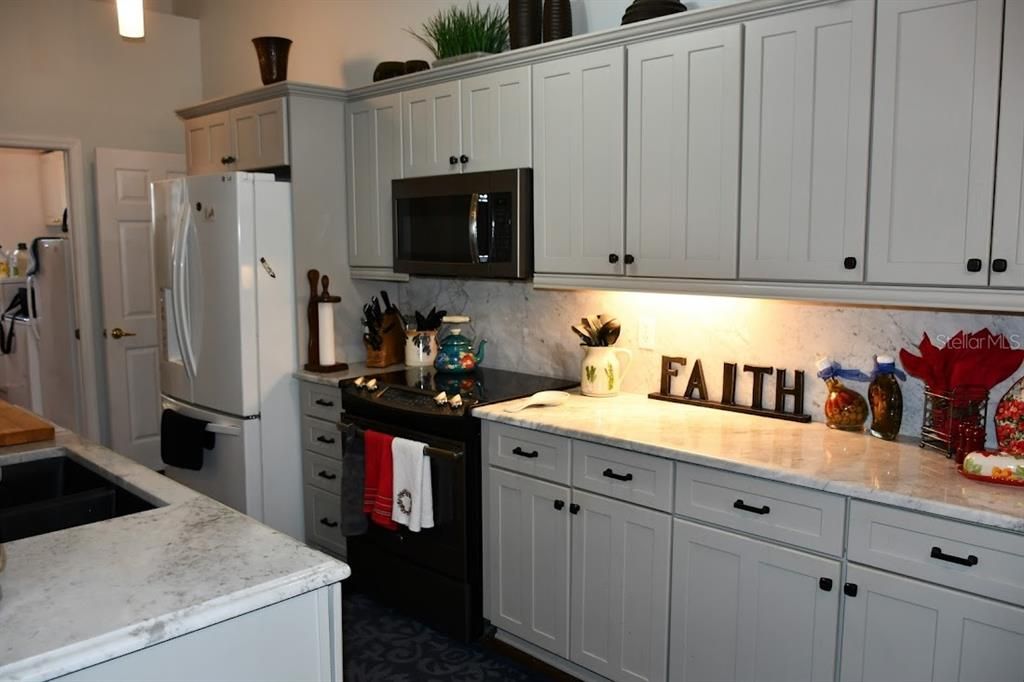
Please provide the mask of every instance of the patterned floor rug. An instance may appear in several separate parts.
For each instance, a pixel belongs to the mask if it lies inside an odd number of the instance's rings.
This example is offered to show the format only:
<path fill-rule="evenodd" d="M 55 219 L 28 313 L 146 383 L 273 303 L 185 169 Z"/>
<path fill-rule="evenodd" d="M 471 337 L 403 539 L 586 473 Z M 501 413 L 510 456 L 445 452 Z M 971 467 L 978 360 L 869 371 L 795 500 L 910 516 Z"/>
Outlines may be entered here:
<path fill-rule="evenodd" d="M 361 594 L 345 594 L 343 600 L 343 647 L 345 682 L 545 682 L 551 678 L 527 669 L 512 660 L 478 644 L 467 645 L 449 638 L 416 621 Z"/>

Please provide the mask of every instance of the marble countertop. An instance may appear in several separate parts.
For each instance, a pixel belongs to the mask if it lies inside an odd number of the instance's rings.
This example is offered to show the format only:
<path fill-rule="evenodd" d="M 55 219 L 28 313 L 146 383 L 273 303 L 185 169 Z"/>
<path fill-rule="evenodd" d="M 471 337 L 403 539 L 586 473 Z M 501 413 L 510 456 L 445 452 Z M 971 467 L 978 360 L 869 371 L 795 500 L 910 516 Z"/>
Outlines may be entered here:
<path fill-rule="evenodd" d="M 515 402 L 479 407 L 473 413 L 481 418 L 624 448 L 649 454 L 775 480 L 1017 532 L 1024 533 L 1024 489 L 968 480 L 957 473 L 953 461 L 934 451 L 920 448 L 915 440 L 884 441 L 865 434 L 832 430 L 819 423 L 803 424 L 654 400 L 636 393 L 607 398 L 590 398 L 575 394 L 559 407 L 533 407 L 514 413 L 504 411 Z"/>
<path fill-rule="evenodd" d="M 6 543 L 8 562 L 0 575 L 0 680 L 43 680 L 66 674 L 342 580 L 350 576 L 349 566 L 105 448 L 83 441 L 70 432 L 60 431 L 55 441 L 0 449 L 0 466 L 64 454 L 158 506 L 153 510 Z"/>
<path fill-rule="evenodd" d="M 370 376 L 406 368 L 404 364 L 397 364 L 382 368 L 368 368 L 365 363 L 350 363 L 348 370 L 329 373 L 316 373 L 301 369 L 293 373 L 293 376 L 302 381 L 337 387 L 341 380 L 357 378 L 361 376 Z"/>

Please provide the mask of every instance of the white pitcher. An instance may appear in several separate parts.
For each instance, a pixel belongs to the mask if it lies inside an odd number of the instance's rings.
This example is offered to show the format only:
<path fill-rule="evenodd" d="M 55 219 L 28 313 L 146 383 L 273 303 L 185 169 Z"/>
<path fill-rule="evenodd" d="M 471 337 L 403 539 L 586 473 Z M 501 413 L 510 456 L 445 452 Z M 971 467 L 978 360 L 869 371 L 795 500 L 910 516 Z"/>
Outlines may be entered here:
<path fill-rule="evenodd" d="M 631 362 L 632 356 L 631 350 L 606 346 L 586 347 L 586 352 L 581 365 L 581 391 L 583 395 L 595 397 L 605 397 L 617 395 L 620 390 L 623 378 Z M 620 356 L 625 359 L 620 360 Z"/>

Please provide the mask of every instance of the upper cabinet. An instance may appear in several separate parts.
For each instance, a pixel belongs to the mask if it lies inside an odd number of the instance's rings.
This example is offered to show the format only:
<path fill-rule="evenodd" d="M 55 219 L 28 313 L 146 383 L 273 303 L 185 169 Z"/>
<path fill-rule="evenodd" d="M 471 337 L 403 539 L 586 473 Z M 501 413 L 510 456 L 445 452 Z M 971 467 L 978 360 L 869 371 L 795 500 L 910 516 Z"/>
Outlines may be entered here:
<path fill-rule="evenodd" d="M 736 277 L 740 141 L 741 27 L 737 25 L 636 44 L 627 47 L 628 64 L 626 273 L 641 276 L 726 278 Z"/>
<path fill-rule="evenodd" d="M 348 191 L 348 227 L 349 265 L 357 267 L 390 267 L 393 262 L 393 245 L 391 180 L 401 177 L 402 156 L 401 95 L 395 94 L 349 103 L 346 107 L 346 183 Z"/>
<path fill-rule="evenodd" d="M 288 165 L 289 161 L 288 145 L 287 100 L 281 97 L 241 106 L 185 120 L 187 164 L 189 175 L 211 174 L 231 170 L 256 170 Z"/>
<path fill-rule="evenodd" d="M 624 48 L 617 47 L 539 63 L 533 67 L 533 126 L 535 270 L 541 273 L 624 274 L 624 191 L 625 85 Z"/>
<path fill-rule="evenodd" d="M 531 136 L 530 67 L 526 66 L 402 92 L 403 171 L 404 177 L 426 176 L 527 167 L 531 165 L 530 142 Z"/>
<path fill-rule="evenodd" d="M 984 286 L 988 284 L 1001 52 L 1003 0 L 902 0 L 880 2 L 878 6 L 867 274 L 869 282 Z"/>
<path fill-rule="evenodd" d="M 744 278 L 832 281 L 859 281 L 863 280 L 867 197 L 874 3 L 861 0 L 848 1 L 756 20 L 746 23 L 745 55 L 740 276 Z"/>
<path fill-rule="evenodd" d="M 998 154 L 991 256 L 991 285 L 996 286 L 1024 286 L 1024 3 L 1012 0 L 1006 3 L 1002 69 L 1001 108 L 999 122 Z"/>

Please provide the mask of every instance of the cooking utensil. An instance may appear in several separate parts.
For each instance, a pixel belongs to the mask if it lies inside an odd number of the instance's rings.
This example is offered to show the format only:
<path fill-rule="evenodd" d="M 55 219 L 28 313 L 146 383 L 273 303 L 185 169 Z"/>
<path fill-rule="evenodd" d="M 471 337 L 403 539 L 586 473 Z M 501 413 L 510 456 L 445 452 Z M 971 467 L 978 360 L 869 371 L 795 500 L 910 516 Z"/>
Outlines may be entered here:
<path fill-rule="evenodd" d="M 569 398 L 570 394 L 564 391 L 548 390 L 550 391 L 541 391 L 534 394 L 505 408 L 505 412 L 513 413 L 521 411 L 529 407 L 538 406 L 557 406 L 566 402 Z"/>
<path fill-rule="evenodd" d="M 582 345 L 590 346 L 594 344 L 594 341 L 590 334 L 585 331 L 577 325 L 572 325 L 571 329 L 582 339 L 583 343 Z"/>

